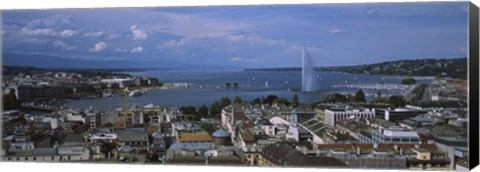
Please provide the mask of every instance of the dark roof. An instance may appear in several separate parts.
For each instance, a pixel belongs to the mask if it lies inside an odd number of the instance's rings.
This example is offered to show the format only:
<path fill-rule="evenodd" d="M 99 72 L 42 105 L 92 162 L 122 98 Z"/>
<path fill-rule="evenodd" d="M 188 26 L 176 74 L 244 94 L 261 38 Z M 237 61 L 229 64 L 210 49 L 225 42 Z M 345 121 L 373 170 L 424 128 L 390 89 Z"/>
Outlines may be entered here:
<path fill-rule="evenodd" d="M 83 136 L 80 134 L 70 134 L 66 136 L 64 142 L 67 143 L 83 143 L 84 141 Z"/>
<path fill-rule="evenodd" d="M 331 157 L 308 156 L 295 149 L 293 146 L 288 143 L 283 143 L 280 142 L 267 146 L 262 150 L 262 156 L 269 161 L 277 165 L 296 166 L 307 166 L 328 167 L 344 167 L 347 165 L 335 158 Z"/>

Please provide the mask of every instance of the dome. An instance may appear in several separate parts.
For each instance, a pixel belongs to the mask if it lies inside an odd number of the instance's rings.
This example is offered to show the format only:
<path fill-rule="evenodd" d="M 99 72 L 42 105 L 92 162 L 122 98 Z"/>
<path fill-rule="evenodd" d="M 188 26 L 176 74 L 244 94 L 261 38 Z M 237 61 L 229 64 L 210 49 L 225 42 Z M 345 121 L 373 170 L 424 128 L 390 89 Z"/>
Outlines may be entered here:
<path fill-rule="evenodd" d="M 213 133 L 212 136 L 215 137 L 230 137 L 230 134 L 226 131 L 222 129 L 219 129 Z"/>

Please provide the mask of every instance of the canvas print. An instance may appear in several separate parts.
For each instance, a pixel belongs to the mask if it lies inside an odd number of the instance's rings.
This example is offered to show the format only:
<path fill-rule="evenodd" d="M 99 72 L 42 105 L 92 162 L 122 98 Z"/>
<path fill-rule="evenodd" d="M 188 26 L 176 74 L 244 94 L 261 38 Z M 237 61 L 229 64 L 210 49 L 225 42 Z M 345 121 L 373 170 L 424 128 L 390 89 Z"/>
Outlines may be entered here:
<path fill-rule="evenodd" d="M 424 2 L 420 3 L 378 3 L 218 6 L 21 10 L 2 10 L 2 152 L 2 161 L 17 162 L 61 162 L 178 165 L 299 167 L 343 169 L 460 170 L 468 168 L 468 61 L 468 2 Z"/>

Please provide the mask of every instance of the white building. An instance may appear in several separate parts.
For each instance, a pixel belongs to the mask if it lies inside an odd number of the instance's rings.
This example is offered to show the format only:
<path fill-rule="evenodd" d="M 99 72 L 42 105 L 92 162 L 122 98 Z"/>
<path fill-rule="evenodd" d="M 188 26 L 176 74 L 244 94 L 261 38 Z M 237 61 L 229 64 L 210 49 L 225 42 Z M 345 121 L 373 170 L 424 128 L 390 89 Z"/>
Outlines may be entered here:
<path fill-rule="evenodd" d="M 372 137 L 373 142 L 376 143 L 383 143 L 402 144 L 419 144 L 420 142 L 420 137 L 416 131 L 402 130 L 404 129 L 396 128 L 392 128 L 390 129 L 379 129 L 373 132 Z"/>
<path fill-rule="evenodd" d="M 130 79 L 102 79 L 101 82 L 102 84 L 106 84 L 108 88 L 109 87 L 114 87 L 114 85 L 119 86 L 117 87 L 123 88 L 128 87 L 136 85 L 135 84 L 134 80 Z"/>
<path fill-rule="evenodd" d="M 343 109 L 328 108 L 326 109 L 325 110 L 325 124 L 334 127 L 336 121 L 353 117 L 360 118 L 371 118 L 375 117 L 375 111 L 368 109 L 351 109 L 347 108 Z"/>

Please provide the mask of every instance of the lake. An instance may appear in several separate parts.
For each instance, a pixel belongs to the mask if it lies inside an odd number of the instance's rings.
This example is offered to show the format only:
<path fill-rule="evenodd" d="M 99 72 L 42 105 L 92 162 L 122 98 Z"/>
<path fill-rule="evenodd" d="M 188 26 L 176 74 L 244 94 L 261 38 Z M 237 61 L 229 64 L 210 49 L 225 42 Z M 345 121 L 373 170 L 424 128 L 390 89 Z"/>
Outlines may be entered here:
<path fill-rule="evenodd" d="M 301 103 L 310 104 L 320 100 L 326 95 L 333 93 L 354 93 L 361 89 L 365 92 L 367 98 L 372 98 L 375 93 L 381 91 L 383 95 L 403 94 L 413 88 L 413 86 L 400 85 L 402 77 L 395 77 L 376 75 L 353 74 L 321 72 L 316 73 L 319 89 L 315 92 L 301 92 L 301 71 L 280 72 L 254 71 L 230 70 L 151 70 L 140 72 L 127 72 L 132 75 L 158 78 L 162 83 L 191 83 L 194 88 L 180 88 L 161 90 L 147 91 L 144 95 L 137 97 L 129 97 L 129 106 L 135 105 L 142 106 L 150 103 L 161 106 L 197 106 L 205 105 L 210 106 L 215 100 L 219 100 L 222 97 L 229 97 L 232 101 L 235 96 L 239 96 L 248 101 L 258 98 L 266 97 L 270 95 L 274 95 L 292 100 L 295 94 L 297 94 Z M 110 110 L 123 107 L 124 100 L 124 96 L 115 96 L 111 97 L 68 101 L 64 106 L 67 108 L 92 108 L 98 110 Z M 422 78 L 417 80 L 417 84 L 422 83 L 430 83 L 432 78 Z M 209 86 L 222 86 L 222 88 L 199 88 L 200 85 Z M 231 88 L 225 88 L 226 83 L 231 83 Z M 234 83 L 238 83 L 238 88 L 233 88 Z"/>

